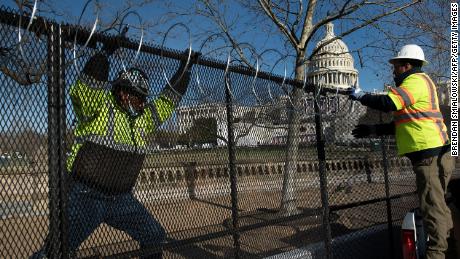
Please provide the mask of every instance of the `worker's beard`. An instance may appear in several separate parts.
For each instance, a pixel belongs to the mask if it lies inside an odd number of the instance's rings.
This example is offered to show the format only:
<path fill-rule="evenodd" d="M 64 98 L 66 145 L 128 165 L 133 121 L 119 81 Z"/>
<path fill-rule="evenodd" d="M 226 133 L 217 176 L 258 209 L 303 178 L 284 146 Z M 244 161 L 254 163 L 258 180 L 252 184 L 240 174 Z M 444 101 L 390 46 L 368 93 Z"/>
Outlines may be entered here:
<path fill-rule="evenodd" d="M 131 103 L 129 94 L 128 93 L 127 101 L 122 101 L 122 98 L 119 92 L 118 92 L 116 96 L 116 101 L 121 109 L 130 117 L 133 118 L 135 118 L 142 115 L 144 111 L 144 109 L 139 109 L 141 110 L 136 109 Z"/>

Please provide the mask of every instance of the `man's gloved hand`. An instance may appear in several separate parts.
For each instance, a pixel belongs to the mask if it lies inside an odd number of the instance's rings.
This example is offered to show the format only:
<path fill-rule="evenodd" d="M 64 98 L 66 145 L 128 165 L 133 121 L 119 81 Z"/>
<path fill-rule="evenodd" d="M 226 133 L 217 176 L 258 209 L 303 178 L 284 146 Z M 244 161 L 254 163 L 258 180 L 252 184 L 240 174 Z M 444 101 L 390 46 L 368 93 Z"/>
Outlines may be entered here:
<path fill-rule="evenodd" d="M 349 99 L 354 100 L 355 100 L 359 101 L 365 94 L 360 88 L 349 88 Z"/>
<path fill-rule="evenodd" d="M 129 28 L 128 26 L 125 26 L 118 35 L 111 39 L 110 40 L 110 41 L 105 43 L 102 49 L 108 56 L 112 55 L 120 46 L 120 40 L 124 38 L 125 38 Z"/>
<path fill-rule="evenodd" d="M 190 61 L 193 63 L 197 62 L 201 55 L 201 52 L 197 52 L 193 51 L 191 52 Z"/>
<path fill-rule="evenodd" d="M 187 73 L 191 71 L 192 67 L 198 60 L 201 55 L 201 53 L 192 51 L 190 54 L 190 56 L 189 60 L 187 59 L 182 59 L 180 64 L 179 71 L 183 71 L 185 68 Z M 188 49 L 185 50 L 181 53 L 187 57 L 188 57 L 189 53 L 190 50 Z M 184 66 L 187 65 L 187 67 Z M 188 65 L 187 63 L 188 60 Z"/>
<path fill-rule="evenodd" d="M 197 61 L 201 55 L 201 53 L 200 52 L 196 52 L 192 50 L 190 54 L 190 56 L 189 65 L 197 62 Z M 184 55 L 187 57 L 188 57 L 190 51 L 189 49 L 185 49 L 182 53 Z M 182 64 L 183 63 L 185 64 L 187 60 L 182 60 Z"/>
<path fill-rule="evenodd" d="M 187 90 L 189 82 L 190 82 L 192 65 L 196 63 L 201 54 L 200 52 L 193 52 L 189 53 L 191 49 L 187 49 L 182 52 L 182 58 L 179 67 L 176 72 L 173 76 L 170 81 L 173 86 L 174 90 L 181 95 L 184 95 Z M 188 57 L 190 53 L 190 58 Z"/>
<path fill-rule="evenodd" d="M 374 125 L 370 125 L 358 124 L 352 131 L 352 135 L 356 138 L 362 138 L 367 137 L 371 135 L 375 135 L 376 133 L 376 126 Z"/>

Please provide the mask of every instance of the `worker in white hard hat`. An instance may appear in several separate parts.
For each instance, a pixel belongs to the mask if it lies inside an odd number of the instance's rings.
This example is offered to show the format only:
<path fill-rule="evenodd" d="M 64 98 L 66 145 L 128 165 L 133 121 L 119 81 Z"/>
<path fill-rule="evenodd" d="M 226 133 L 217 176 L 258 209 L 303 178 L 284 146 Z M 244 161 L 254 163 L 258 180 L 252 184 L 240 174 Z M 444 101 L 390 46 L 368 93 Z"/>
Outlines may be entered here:
<path fill-rule="evenodd" d="M 357 125 L 352 133 L 357 139 L 373 135 L 395 135 L 399 155 L 408 157 L 411 161 L 416 177 L 416 185 L 424 224 L 428 237 L 426 258 L 445 258 L 445 253 L 448 247 L 447 239 L 453 226 L 451 214 L 444 197 L 448 183 L 454 168 L 454 159 L 449 155 L 450 143 L 446 126 L 439 108 L 439 104 L 435 85 L 428 75 L 422 71 L 422 66 L 428 64 L 421 46 L 410 44 L 402 47 L 396 56 L 389 60 L 393 67 L 395 87 L 391 87 L 387 94 L 382 95 L 366 94 L 359 89 L 350 89 L 350 99 L 359 101 L 365 106 L 385 112 L 393 112 L 393 122 L 388 124 L 372 125 Z"/>

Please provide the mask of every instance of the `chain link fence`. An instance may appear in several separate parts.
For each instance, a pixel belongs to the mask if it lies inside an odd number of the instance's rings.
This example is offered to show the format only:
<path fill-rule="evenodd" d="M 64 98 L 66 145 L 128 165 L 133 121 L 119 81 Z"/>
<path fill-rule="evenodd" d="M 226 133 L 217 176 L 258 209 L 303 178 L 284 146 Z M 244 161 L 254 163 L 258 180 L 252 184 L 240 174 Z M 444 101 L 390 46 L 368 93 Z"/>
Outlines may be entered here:
<path fill-rule="evenodd" d="M 399 258 L 398 226 L 405 214 L 416 206 L 415 181 L 409 161 L 396 156 L 393 139 L 356 139 L 351 136 L 351 129 L 358 123 L 377 123 L 388 119 L 383 115 L 355 104 L 335 90 L 308 85 L 261 72 L 256 75 L 251 69 L 201 57 L 190 60 L 194 64 L 186 71 L 188 53 L 144 45 L 138 53 L 138 42 L 90 32 L 84 29 L 38 18 L 27 28 L 29 19 L 3 8 L 0 13 L 1 74 L 0 163 L 0 258 L 25 258 L 43 255 L 53 258 L 143 257 L 168 258 Z M 119 75 L 134 65 L 142 70 L 149 81 L 148 105 L 136 116 L 126 115 L 136 106 L 111 89 Z M 93 66 L 87 65 L 106 46 L 119 46 L 108 59 Z M 185 84 L 186 92 L 181 98 L 179 93 Z"/>

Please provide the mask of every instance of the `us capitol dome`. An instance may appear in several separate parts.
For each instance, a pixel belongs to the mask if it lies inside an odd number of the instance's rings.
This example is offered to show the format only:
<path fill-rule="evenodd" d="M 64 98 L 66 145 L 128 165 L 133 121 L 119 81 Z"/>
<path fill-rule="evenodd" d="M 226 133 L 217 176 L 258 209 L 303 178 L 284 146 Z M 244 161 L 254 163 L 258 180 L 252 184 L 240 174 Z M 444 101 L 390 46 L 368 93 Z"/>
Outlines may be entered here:
<path fill-rule="evenodd" d="M 347 88 L 355 85 L 359 88 L 358 79 L 358 72 L 354 67 L 354 62 L 353 58 L 349 52 L 347 45 L 341 39 L 335 39 L 326 45 L 322 46 L 320 50 L 314 55 L 309 66 L 307 79 L 311 83 L 327 87 Z M 337 36 L 334 33 L 334 27 L 332 23 L 328 23 L 326 26 L 326 34 L 324 38 L 317 43 L 315 49 L 319 49 L 321 45 Z"/>
<path fill-rule="evenodd" d="M 237 120 L 233 125 L 237 137 L 236 146 L 277 145 L 283 145 L 287 143 L 288 113 L 291 99 L 286 95 L 279 95 L 276 106 L 271 104 L 263 105 L 234 105 L 234 116 Z M 308 71 L 307 80 L 311 83 L 316 83 L 323 87 L 334 88 L 347 88 L 354 85 L 358 86 L 358 72 L 354 67 L 354 61 L 345 43 L 339 39 L 335 39 L 320 49 L 312 59 Z M 324 116 L 322 125 L 324 129 L 326 140 L 334 142 L 352 140 L 351 129 L 356 125 L 359 118 L 366 110 L 366 106 L 356 105 L 353 116 L 349 113 L 343 114 L 343 110 L 349 102 L 347 96 L 330 94 L 329 96 L 321 96 L 319 102 L 321 111 Z M 215 118 L 217 126 L 217 146 L 224 146 L 228 143 L 222 140 L 228 136 L 226 103 L 202 103 L 202 104 L 178 107 L 176 111 L 178 124 L 178 131 L 182 134 L 187 133 L 200 118 Z M 300 143 L 316 143 L 316 133 L 314 117 L 315 112 L 314 108 L 315 98 L 311 93 L 305 93 L 301 105 L 301 119 L 302 127 L 300 136 Z M 327 23 L 326 28 L 326 36 L 316 44 L 316 48 L 335 37 L 332 23 Z"/>

